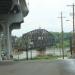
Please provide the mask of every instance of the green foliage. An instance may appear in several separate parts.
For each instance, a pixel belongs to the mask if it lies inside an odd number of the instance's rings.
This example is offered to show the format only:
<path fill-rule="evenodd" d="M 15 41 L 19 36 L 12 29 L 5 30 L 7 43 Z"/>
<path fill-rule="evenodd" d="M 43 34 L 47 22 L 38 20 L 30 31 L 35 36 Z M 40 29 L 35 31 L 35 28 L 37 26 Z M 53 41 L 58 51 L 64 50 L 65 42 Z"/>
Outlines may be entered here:
<path fill-rule="evenodd" d="M 72 35 L 72 34 L 68 32 L 69 33 L 64 32 L 66 33 L 63 33 L 63 45 L 66 49 L 66 47 L 70 47 L 70 39 Z M 51 32 L 55 37 L 55 44 L 53 44 L 57 47 L 61 48 L 62 47 L 61 40 L 61 36 L 62 34 L 58 32 Z"/>
<path fill-rule="evenodd" d="M 70 43 L 67 39 L 65 42 L 64 40 L 64 47 L 70 47 Z"/>
<path fill-rule="evenodd" d="M 49 55 L 45 55 L 41 56 L 37 56 L 31 60 L 41 60 L 48 59 L 53 60 L 54 58 L 54 60 L 58 58 L 57 56 Z"/>

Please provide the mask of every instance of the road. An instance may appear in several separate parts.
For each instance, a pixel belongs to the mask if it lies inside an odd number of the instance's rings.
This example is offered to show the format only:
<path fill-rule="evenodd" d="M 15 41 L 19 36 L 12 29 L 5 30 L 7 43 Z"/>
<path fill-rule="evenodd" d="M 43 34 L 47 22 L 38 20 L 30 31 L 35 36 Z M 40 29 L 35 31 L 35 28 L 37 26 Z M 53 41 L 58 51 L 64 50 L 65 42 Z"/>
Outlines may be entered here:
<path fill-rule="evenodd" d="M 38 61 L 28 61 L 14 62 L 10 63 L 12 62 L 5 64 L 6 63 L 1 64 L 0 62 L 0 75 L 75 75 L 75 60 L 73 59 L 68 59 L 66 60 L 58 60 L 48 61 L 50 60 L 44 61 L 46 60 Z"/>

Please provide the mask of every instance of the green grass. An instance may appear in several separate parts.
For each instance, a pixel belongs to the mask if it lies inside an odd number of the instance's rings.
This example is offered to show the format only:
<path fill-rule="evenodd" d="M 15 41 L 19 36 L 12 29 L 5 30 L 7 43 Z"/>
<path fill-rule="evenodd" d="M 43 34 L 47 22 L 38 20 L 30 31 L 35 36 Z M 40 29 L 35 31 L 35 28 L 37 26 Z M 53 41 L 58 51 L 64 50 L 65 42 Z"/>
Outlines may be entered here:
<path fill-rule="evenodd" d="M 44 55 L 42 56 L 38 56 L 32 59 L 33 60 L 39 60 L 48 59 L 51 60 L 49 59 L 53 60 L 51 59 L 57 59 L 58 57 L 59 56 L 48 55 Z"/>
<path fill-rule="evenodd" d="M 48 55 L 41 55 L 37 56 L 31 59 L 30 57 L 28 60 L 55 60 L 59 58 L 62 58 L 62 56 L 58 56 Z M 21 59 L 17 60 L 19 59 L 14 59 L 14 61 L 23 61 L 27 59 L 25 58 L 26 59 Z M 63 57 L 68 57 L 66 55 Z"/>

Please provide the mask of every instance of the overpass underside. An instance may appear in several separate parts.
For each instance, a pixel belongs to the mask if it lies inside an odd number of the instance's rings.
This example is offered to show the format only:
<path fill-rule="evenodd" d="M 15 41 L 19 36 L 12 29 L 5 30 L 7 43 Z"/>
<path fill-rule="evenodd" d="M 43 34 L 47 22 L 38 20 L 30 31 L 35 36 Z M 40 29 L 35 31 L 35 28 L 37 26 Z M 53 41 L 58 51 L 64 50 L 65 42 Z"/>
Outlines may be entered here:
<path fill-rule="evenodd" d="M 20 24 L 22 23 L 25 16 L 27 16 L 28 12 L 28 8 L 25 0 L 0 0 L 0 58 L 2 54 L 2 49 L 4 54 L 5 54 L 6 58 L 6 59 L 10 59 L 10 55 L 12 55 L 12 49 L 11 36 L 11 32 L 13 29 L 17 29 L 20 28 Z"/>

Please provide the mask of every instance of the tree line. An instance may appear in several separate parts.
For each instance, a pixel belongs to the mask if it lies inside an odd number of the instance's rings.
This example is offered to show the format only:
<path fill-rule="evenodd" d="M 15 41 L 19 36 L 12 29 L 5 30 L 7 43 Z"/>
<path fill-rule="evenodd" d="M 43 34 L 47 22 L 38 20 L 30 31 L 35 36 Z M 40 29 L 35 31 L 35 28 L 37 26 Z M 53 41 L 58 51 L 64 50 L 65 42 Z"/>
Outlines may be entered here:
<path fill-rule="evenodd" d="M 12 36 L 12 41 L 13 47 L 23 48 L 23 45 L 26 41 L 26 44 L 28 40 L 23 40 L 23 38 L 21 37 Z M 54 37 L 55 41 L 53 41 L 53 45 L 52 48 L 53 46 L 61 48 L 61 33 L 59 32 L 50 32 L 50 35 L 51 33 Z M 69 32 L 64 32 L 63 35 L 63 42 L 64 48 L 69 47 L 70 47 L 70 42 L 72 34 Z"/>

